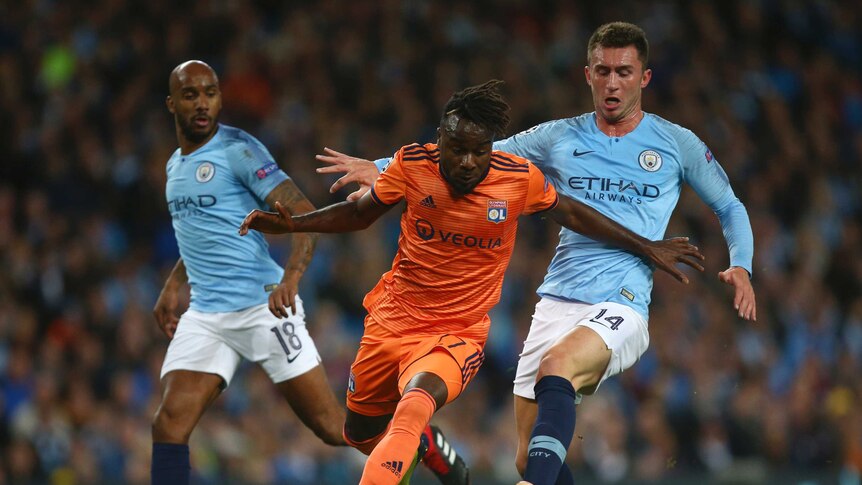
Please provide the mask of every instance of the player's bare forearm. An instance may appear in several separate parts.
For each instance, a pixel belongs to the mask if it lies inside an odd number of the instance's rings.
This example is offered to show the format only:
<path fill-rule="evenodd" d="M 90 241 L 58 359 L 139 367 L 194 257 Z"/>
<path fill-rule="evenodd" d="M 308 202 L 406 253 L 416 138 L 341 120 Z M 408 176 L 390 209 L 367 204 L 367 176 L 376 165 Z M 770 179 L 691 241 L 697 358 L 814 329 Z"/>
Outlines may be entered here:
<path fill-rule="evenodd" d="M 698 262 L 704 259 L 698 248 L 690 244 L 687 238 L 675 238 L 659 241 L 650 241 L 631 231 L 586 205 L 562 196 L 558 205 L 550 215 L 563 226 L 594 239 L 616 246 L 634 253 L 646 259 L 655 267 L 668 273 L 681 282 L 688 284 L 688 278 L 676 265 L 681 262 L 699 271 L 705 270 Z"/>
<path fill-rule="evenodd" d="M 292 180 L 288 179 L 282 182 L 267 195 L 266 202 L 273 208 L 277 201 L 293 215 L 304 214 L 314 211 L 315 207 L 305 196 Z M 293 241 L 291 254 L 285 269 L 286 278 L 290 273 L 298 273 L 301 277 L 311 261 L 318 237 L 315 233 L 293 234 Z"/>
<path fill-rule="evenodd" d="M 183 259 L 179 258 L 165 283 L 165 287 L 175 289 L 188 282 L 188 278 Z"/>
<path fill-rule="evenodd" d="M 287 264 L 285 267 L 285 274 L 286 278 L 291 273 L 303 274 L 307 268 L 312 258 L 318 237 L 318 233 L 298 233 L 293 235 L 292 244 L 292 250 Z"/>
<path fill-rule="evenodd" d="M 276 212 L 269 212 L 254 210 L 247 215 L 239 229 L 239 235 L 246 235 L 250 229 L 271 234 L 278 234 L 302 232 L 337 233 L 357 231 L 366 228 L 393 206 L 377 204 L 371 198 L 370 194 L 366 193 L 358 201 L 349 201 L 336 204 L 303 215 L 293 216 L 277 200 L 275 204 Z"/>
<path fill-rule="evenodd" d="M 557 222 L 567 228 L 596 240 L 610 244 L 642 256 L 649 256 L 645 253 L 650 241 L 631 231 L 587 205 L 561 195 L 557 207 L 550 212 L 550 216 Z"/>
<path fill-rule="evenodd" d="M 188 281 L 187 272 L 183 261 L 181 257 L 175 265 L 166 281 L 153 309 L 153 314 L 159 327 L 168 338 L 173 338 L 175 332 L 176 332 L 179 320 L 177 313 L 179 302 L 179 288 Z"/>
<path fill-rule="evenodd" d="M 292 217 L 295 232 L 312 232 L 331 233 L 352 232 L 367 228 L 387 210 L 389 206 L 380 206 L 370 201 L 370 197 L 366 194 L 360 201 L 347 201 L 335 204 L 307 214 Z"/>

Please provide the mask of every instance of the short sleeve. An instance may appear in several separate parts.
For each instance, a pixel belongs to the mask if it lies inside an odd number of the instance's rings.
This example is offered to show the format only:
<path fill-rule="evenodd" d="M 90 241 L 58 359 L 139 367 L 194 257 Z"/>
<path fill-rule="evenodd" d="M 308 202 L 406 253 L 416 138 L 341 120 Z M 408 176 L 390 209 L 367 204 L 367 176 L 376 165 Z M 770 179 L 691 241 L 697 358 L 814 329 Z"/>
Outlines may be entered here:
<path fill-rule="evenodd" d="M 405 197 L 406 189 L 406 181 L 404 171 L 404 167 L 402 159 L 403 155 L 403 149 L 400 149 L 395 155 L 383 172 L 381 172 L 371 189 L 371 195 L 374 201 L 383 205 L 393 205 L 399 202 Z"/>
<path fill-rule="evenodd" d="M 247 140 L 241 140 L 232 145 L 228 154 L 227 160 L 234 174 L 241 182 L 246 187 L 261 201 L 265 201 L 270 192 L 281 183 L 289 178 L 279 167 L 267 149 L 258 141 L 249 136 Z"/>
<path fill-rule="evenodd" d="M 497 141 L 493 145 L 494 150 L 510 153 L 528 159 L 537 166 L 543 169 L 553 161 L 549 152 L 549 148 L 554 146 L 555 142 L 561 135 L 562 130 L 565 126 L 559 119 L 540 124 L 505 139 Z"/>
<path fill-rule="evenodd" d="M 556 190 L 537 167 L 529 162 L 529 180 L 527 198 L 524 211 L 525 214 L 531 214 L 537 212 L 553 209 L 558 204 L 558 196 Z"/>

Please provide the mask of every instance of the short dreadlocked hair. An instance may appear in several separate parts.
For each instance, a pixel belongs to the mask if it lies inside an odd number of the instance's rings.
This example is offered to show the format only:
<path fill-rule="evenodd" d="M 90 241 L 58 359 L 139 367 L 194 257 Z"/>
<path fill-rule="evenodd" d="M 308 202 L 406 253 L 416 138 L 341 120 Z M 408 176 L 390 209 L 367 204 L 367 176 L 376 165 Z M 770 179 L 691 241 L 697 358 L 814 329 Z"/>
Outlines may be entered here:
<path fill-rule="evenodd" d="M 638 57 L 642 64 L 644 69 L 647 67 L 649 58 L 649 45 L 644 31 L 637 25 L 631 23 L 618 21 L 604 24 L 597 28 L 589 40 L 587 48 L 587 62 L 589 66 L 591 56 L 595 49 L 599 46 L 607 48 L 622 48 L 634 45 L 638 53 Z"/>
<path fill-rule="evenodd" d="M 504 82 L 500 80 L 491 80 L 481 85 L 468 87 L 453 94 L 445 106 L 441 120 L 441 126 L 446 118 L 455 113 L 461 118 L 472 122 L 489 130 L 495 138 L 502 138 L 510 120 L 508 113 L 510 107 L 497 89 Z"/>

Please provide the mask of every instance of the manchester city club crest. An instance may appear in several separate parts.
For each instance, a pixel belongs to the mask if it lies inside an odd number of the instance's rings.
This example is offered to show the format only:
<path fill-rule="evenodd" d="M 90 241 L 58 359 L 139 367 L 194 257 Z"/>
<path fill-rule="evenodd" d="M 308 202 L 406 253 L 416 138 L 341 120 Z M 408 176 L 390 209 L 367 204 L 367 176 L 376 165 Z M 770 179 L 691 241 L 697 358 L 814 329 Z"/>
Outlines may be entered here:
<path fill-rule="evenodd" d="M 196 170 L 196 175 L 195 173 L 196 180 L 200 183 L 205 183 L 209 181 L 213 178 L 215 172 L 215 168 L 213 164 L 209 161 L 205 161 L 200 164 Z"/>
<path fill-rule="evenodd" d="M 656 150 L 645 150 L 640 153 L 638 160 L 641 168 L 649 172 L 656 172 L 662 167 L 662 157 Z"/>
<path fill-rule="evenodd" d="M 488 221 L 495 223 L 500 223 L 505 221 L 507 217 L 507 210 L 508 200 L 488 200 L 487 217 Z"/>

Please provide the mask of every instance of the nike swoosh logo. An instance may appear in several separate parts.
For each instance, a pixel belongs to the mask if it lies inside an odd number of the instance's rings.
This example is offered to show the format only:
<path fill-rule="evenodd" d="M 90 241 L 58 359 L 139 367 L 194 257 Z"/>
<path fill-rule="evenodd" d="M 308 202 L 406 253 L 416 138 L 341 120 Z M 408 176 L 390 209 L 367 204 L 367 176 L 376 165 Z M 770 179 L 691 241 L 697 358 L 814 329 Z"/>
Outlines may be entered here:
<path fill-rule="evenodd" d="M 293 362 L 298 358 L 301 353 L 302 352 L 298 352 L 293 358 L 289 357 L 287 357 L 288 364 Z"/>
<path fill-rule="evenodd" d="M 574 157 L 578 157 L 583 155 L 595 152 L 596 151 L 587 151 L 579 152 L 578 149 L 575 149 L 572 154 L 573 154 Z"/>
<path fill-rule="evenodd" d="M 536 445 L 547 444 L 554 444 L 558 442 L 547 440 L 542 440 L 540 441 L 534 441 L 530 443 L 530 446 Z"/>

